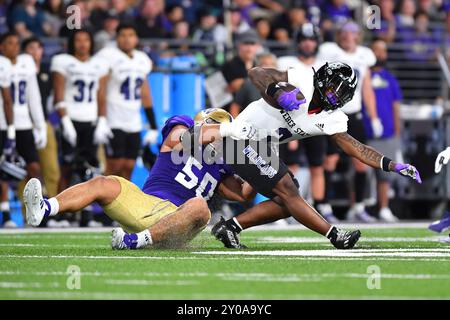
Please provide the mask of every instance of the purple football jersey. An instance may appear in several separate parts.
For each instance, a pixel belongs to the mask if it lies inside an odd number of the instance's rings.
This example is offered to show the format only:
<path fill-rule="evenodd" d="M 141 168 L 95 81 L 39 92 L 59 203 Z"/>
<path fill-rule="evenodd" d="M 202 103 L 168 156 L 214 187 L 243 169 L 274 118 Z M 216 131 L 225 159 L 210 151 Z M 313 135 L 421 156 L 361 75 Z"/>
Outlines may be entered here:
<path fill-rule="evenodd" d="M 190 199 L 197 196 L 209 200 L 212 196 L 216 188 L 224 178 L 232 174 L 224 164 L 213 163 L 209 164 L 204 161 L 199 161 L 186 152 L 172 151 L 174 152 L 160 152 L 154 165 L 142 189 L 144 193 L 168 200 L 178 206 Z M 190 117 L 182 115 L 169 118 L 166 122 L 162 130 L 163 140 L 165 140 L 172 129 L 179 124 L 188 127 L 194 126 L 194 121 Z M 176 152 L 176 155 L 172 154 Z"/>

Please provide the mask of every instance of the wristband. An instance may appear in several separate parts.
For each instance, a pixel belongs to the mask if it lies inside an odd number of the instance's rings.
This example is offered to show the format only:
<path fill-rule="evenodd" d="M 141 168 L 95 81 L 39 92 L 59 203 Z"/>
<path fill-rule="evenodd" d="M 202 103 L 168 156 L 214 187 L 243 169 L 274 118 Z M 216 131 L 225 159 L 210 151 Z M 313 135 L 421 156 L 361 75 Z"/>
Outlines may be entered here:
<path fill-rule="evenodd" d="M 390 158 L 383 156 L 381 162 L 381 168 L 383 171 L 390 172 L 389 167 L 389 165 L 392 160 Z"/>
<path fill-rule="evenodd" d="M 55 109 L 58 110 L 62 109 L 66 109 L 67 105 L 68 104 L 64 101 L 61 101 L 55 104 Z"/>
<path fill-rule="evenodd" d="M 16 133 L 14 125 L 8 125 L 7 130 L 7 139 L 14 140 L 15 140 L 16 136 Z"/>
<path fill-rule="evenodd" d="M 145 107 L 144 109 L 146 116 L 147 119 L 150 126 L 150 129 L 157 129 L 156 121 L 155 116 L 155 114 L 152 106 L 148 107 Z"/>

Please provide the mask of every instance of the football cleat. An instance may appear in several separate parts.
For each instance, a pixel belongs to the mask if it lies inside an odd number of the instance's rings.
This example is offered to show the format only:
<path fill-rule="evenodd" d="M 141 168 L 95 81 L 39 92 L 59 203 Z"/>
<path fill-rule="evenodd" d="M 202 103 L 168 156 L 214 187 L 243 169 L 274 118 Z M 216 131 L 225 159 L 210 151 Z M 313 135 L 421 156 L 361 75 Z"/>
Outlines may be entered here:
<path fill-rule="evenodd" d="M 125 232 L 122 228 L 118 227 L 120 228 L 114 228 L 112 231 L 112 236 L 111 243 L 112 249 L 122 250 L 127 249 L 136 249 L 138 241 L 138 237 L 137 234 L 133 233 L 129 234 Z"/>
<path fill-rule="evenodd" d="M 23 195 L 23 199 L 26 209 L 26 219 L 28 224 L 35 227 L 39 226 L 45 216 L 47 216 L 50 212 L 49 206 L 47 200 L 43 199 L 42 192 L 41 182 L 35 178 L 31 178 L 28 182 L 25 187 Z"/>
<path fill-rule="evenodd" d="M 448 210 L 444 215 L 441 220 L 436 221 L 431 224 L 430 224 L 428 228 L 432 231 L 439 233 L 440 233 L 450 228 L 450 213 Z"/>
<path fill-rule="evenodd" d="M 361 234 L 360 230 L 348 231 L 333 227 L 332 229 L 327 236 L 327 237 L 334 246 L 335 248 L 340 249 L 350 249 L 354 247 L 356 243 L 359 239 L 361 235 Z"/>
<path fill-rule="evenodd" d="M 212 227 L 211 233 L 215 238 L 223 243 L 226 248 L 241 249 L 246 249 L 247 247 L 240 243 L 239 233 L 231 227 L 223 217 L 221 217 L 219 222 Z"/>

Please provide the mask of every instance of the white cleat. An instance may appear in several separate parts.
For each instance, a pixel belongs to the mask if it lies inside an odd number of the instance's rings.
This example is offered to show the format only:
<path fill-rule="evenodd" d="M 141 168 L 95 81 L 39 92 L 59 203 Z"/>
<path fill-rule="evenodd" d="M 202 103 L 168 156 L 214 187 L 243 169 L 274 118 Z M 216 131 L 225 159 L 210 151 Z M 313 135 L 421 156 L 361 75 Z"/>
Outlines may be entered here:
<path fill-rule="evenodd" d="M 125 232 L 122 228 L 118 227 L 120 228 L 115 228 L 112 230 L 112 234 L 111 245 L 112 249 L 122 250 L 128 248 L 124 242 L 123 240 L 124 238 Z"/>
<path fill-rule="evenodd" d="M 3 224 L 3 228 L 9 229 L 18 228 L 18 226 L 13 220 L 9 220 L 7 221 Z"/>
<path fill-rule="evenodd" d="M 28 181 L 25 187 L 24 191 L 23 196 L 24 203 L 26 207 L 26 219 L 28 224 L 35 227 L 39 226 L 43 219 L 45 214 L 45 210 L 46 206 L 42 194 L 42 190 L 41 183 L 37 178 L 33 178 Z"/>
<path fill-rule="evenodd" d="M 382 208 L 379 213 L 379 216 L 382 221 L 390 223 L 394 223 L 399 221 L 399 220 L 392 212 L 389 208 Z"/>

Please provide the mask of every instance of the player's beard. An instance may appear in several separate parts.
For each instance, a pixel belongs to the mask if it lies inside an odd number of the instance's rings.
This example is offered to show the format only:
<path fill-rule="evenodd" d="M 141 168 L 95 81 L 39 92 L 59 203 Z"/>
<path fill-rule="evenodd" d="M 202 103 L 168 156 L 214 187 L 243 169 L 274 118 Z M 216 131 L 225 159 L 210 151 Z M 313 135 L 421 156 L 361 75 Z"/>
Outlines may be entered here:
<path fill-rule="evenodd" d="M 307 52 L 303 50 L 299 49 L 298 52 L 299 56 L 306 58 L 310 58 L 316 56 L 318 51 L 317 49 L 313 51 L 309 52 Z"/>
<path fill-rule="evenodd" d="M 386 67 L 387 60 L 380 60 L 378 58 L 374 66 L 375 67 L 383 68 Z"/>

